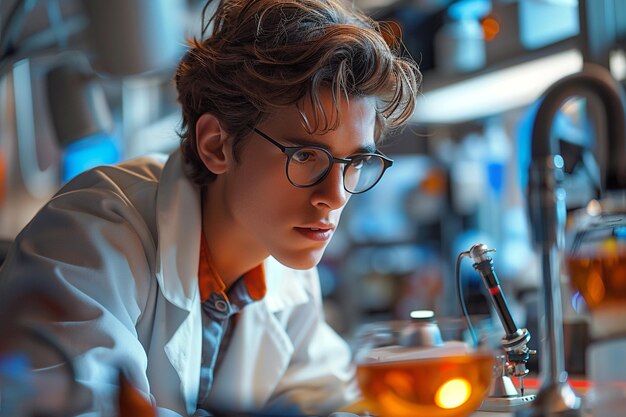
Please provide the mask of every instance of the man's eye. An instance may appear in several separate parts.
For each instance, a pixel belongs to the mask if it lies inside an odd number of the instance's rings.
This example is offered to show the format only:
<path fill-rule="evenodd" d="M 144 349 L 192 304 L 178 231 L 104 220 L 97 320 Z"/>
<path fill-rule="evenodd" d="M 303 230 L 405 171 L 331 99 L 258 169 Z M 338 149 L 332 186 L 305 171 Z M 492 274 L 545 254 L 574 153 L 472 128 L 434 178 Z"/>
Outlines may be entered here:
<path fill-rule="evenodd" d="M 362 169 L 368 162 L 371 157 L 369 156 L 362 156 L 352 159 L 351 166 L 355 169 Z"/>
<path fill-rule="evenodd" d="M 361 169 L 364 165 L 364 161 L 361 159 L 355 159 L 357 160 L 353 160 L 351 166 L 355 169 Z"/>
<path fill-rule="evenodd" d="M 302 149 L 292 155 L 294 156 L 291 158 L 300 163 L 303 163 L 314 162 L 318 159 L 317 152 L 307 149 Z"/>

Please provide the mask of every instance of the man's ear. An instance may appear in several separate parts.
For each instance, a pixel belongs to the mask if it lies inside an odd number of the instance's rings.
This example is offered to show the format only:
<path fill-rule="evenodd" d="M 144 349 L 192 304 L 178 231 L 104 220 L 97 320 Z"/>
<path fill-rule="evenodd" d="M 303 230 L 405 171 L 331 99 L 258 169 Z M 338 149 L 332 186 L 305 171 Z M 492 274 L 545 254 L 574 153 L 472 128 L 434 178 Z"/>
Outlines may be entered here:
<path fill-rule="evenodd" d="M 221 127 L 219 120 L 212 114 L 208 113 L 204 113 L 198 120 L 196 124 L 196 145 L 199 156 L 208 170 L 215 174 L 221 174 L 226 171 L 230 162 L 232 153 L 230 147 L 231 145 L 227 134 Z"/>

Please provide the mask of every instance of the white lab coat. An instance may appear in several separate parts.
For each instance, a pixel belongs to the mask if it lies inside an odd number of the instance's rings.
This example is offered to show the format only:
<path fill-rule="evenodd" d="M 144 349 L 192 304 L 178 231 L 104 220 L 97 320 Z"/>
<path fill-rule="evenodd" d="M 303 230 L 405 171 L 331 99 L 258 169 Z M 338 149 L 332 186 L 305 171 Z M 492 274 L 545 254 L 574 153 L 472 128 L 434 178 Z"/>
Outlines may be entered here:
<path fill-rule="evenodd" d="M 201 222 L 199 188 L 184 176 L 181 154 L 175 151 L 163 167 L 164 157 L 147 157 L 114 166 L 104 166 L 81 175 L 60 190 L 17 238 L 0 273 L 0 289 L 6 295 L 18 288 L 44 288 L 49 299 L 60 301 L 72 311 L 67 317 L 46 324 L 60 339 L 75 359 L 80 378 L 94 393 L 96 410 L 110 409 L 115 391 L 114 366 L 122 366 L 136 388 L 145 393 L 164 415 L 192 415 L 196 409 L 201 357 L 201 314 L 197 276 Z M 257 410 L 282 404 L 295 404 L 305 413 L 325 414 L 344 404 L 355 400 L 358 394 L 348 347 L 323 320 L 319 282 L 316 270 L 300 271 L 289 269 L 270 258 L 266 262 L 267 295 L 263 300 L 247 306 L 241 314 L 211 391 L 211 401 L 218 407 L 242 410 Z"/>

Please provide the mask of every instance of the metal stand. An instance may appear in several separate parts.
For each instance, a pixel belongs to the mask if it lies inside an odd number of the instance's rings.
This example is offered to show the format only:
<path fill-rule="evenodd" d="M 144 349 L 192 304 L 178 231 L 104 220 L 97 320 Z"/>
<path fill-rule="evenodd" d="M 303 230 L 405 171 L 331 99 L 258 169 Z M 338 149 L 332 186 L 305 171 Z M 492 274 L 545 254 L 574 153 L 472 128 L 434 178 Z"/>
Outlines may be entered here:
<path fill-rule="evenodd" d="M 513 397 L 490 397 L 484 400 L 478 410 L 489 412 L 498 412 L 503 413 L 515 411 L 517 416 L 518 410 L 528 410 L 531 405 L 536 399 L 536 395 L 528 395 L 520 396 L 518 395 Z"/>
<path fill-rule="evenodd" d="M 560 284 L 560 249 L 563 239 L 563 234 L 566 211 L 563 190 L 559 188 L 559 181 L 562 175 L 563 160 L 559 154 L 547 158 L 543 163 L 530 168 L 534 187 L 530 185 L 531 194 L 529 200 L 534 231 L 535 242 L 541 247 L 543 288 L 543 308 L 542 315 L 545 319 L 545 325 L 543 329 L 541 371 L 543 383 L 532 407 L 528 410 L 520 410 L 515 417 L 582 417 L 580 398 L 576 396 L 567 382 L 567 374 L 564 367 L 562 310 Z"/>
<path fill-rule="evenodd" d="M 516 417 L 542 417 L 546 416 L 555 417 L 583 417 L 584 414 L 581 408 L 581 403 L 580 398 L 576 396 L 571 387 L 566 380 L 567 376 L 565 374 L 562 382 L 543 387 L 531 407 L 519 410 L 515 414 Z"/>
<path fill-rule="evenodd" d="M 509 412 L 528 407 L 535 399 L 536 395 L 520 395 L 515 387 L 511 378 L 506 373 L 506 355 L 497 357 L 502 361 L 500 365 L 496 367 L 497 374 L 494 380 L 489 397 L 484 400 L 479 408 L 480 411 L 499 412 Z"/>

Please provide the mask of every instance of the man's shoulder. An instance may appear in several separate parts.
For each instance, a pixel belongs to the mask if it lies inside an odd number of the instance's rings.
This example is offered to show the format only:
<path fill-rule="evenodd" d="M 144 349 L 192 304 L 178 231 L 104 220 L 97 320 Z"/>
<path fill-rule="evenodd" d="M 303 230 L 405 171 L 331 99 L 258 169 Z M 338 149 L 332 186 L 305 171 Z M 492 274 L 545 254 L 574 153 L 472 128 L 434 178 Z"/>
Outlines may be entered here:
<path fill-rule="evenodd" d="M 116 168 L 132 176 L 141 178 L 147 180 L 158 181 L 168 158 L 168 154 L 154 153 L 128 160 L 116 165 L 111 166 L 112 168 Z"/>
<path fill-rule="evenodd" d="M 112 188 L 123 192 L 139 185 L 157 184 L 161 175 L 167 156 L 160 154 L 153 154 L 126 161 L 113 165 L 105 165 L 96 167 L 86 171 L 74 178 L 61 188 L 58 194 L 85 189 Z"/>
<path fill-rule="evenodd" d="M 46 203 L 35 219 L 35 224 L 50 224 L 50 218 L 57 218 L 64 215 L 66 219 L 72 218 L 75 224 L 81 219 L 90 219 L 89 222 L 101 221 L 108 222 L 112 220 L 117 221 L 122 217 L 136 229 L 149 229 L 152 240 L 156 240 L 156 198 L 160 185 L 160 179 L 167 156 L 163 155 L 150 155 L 116 164 L 99 166 L 81 173 L 66 184 Z"/>

